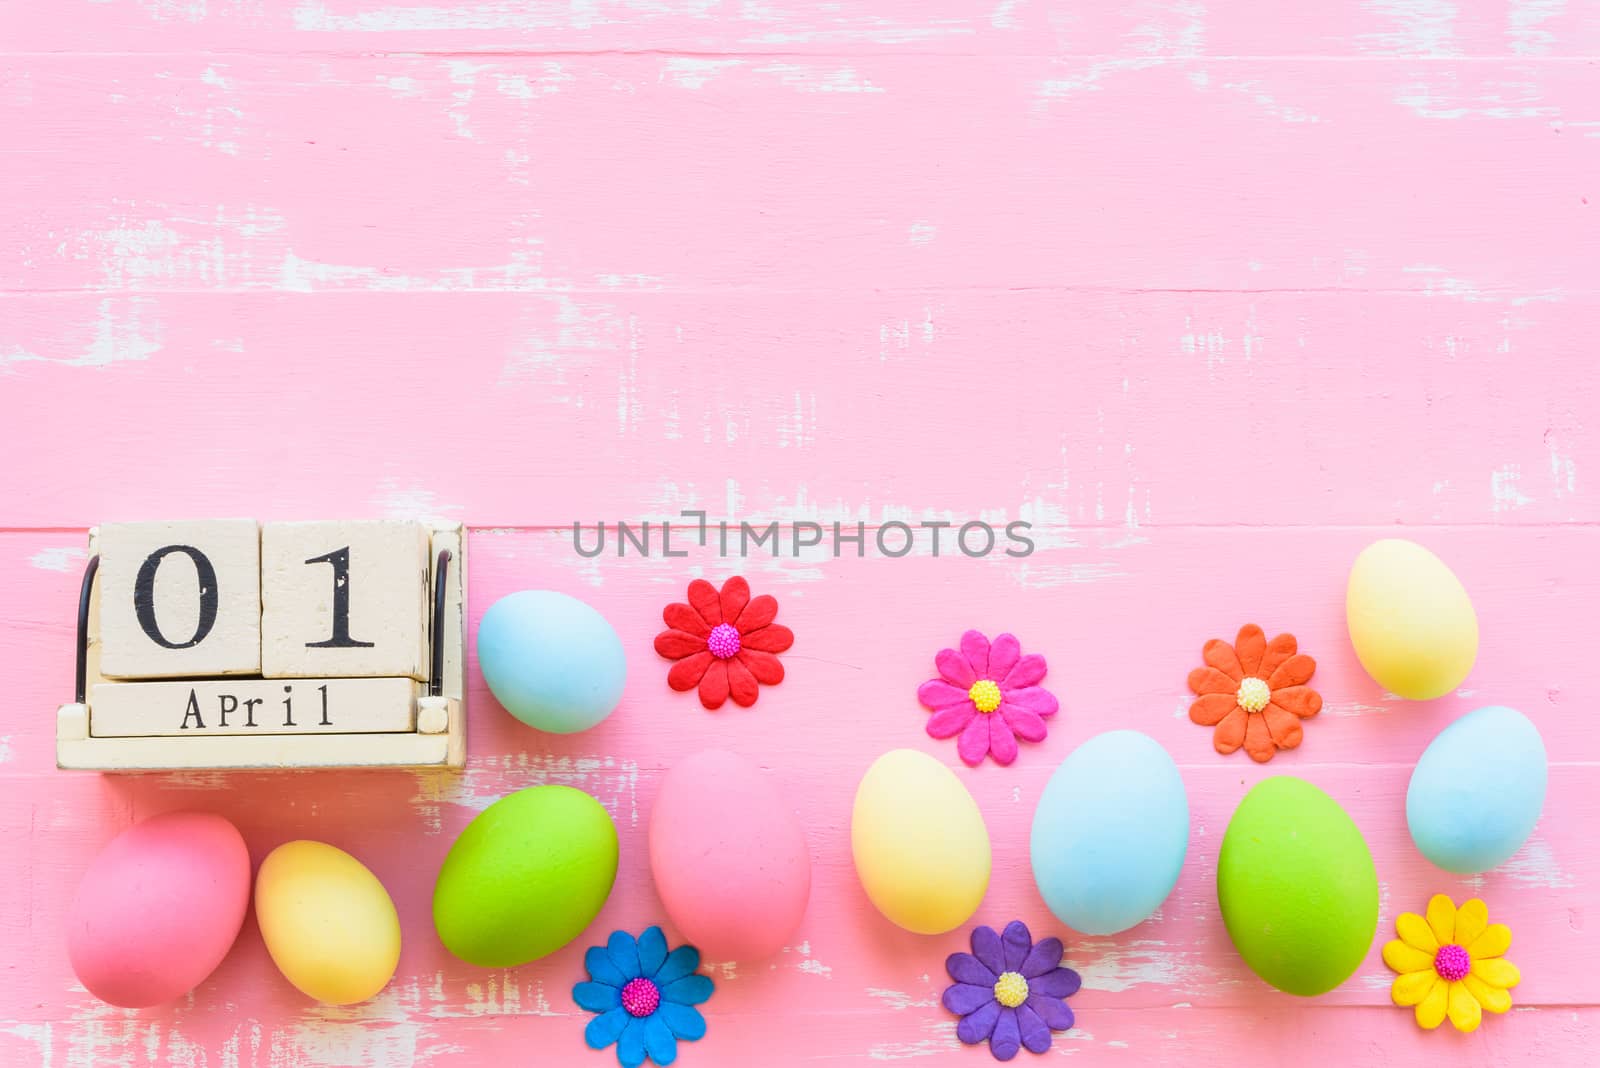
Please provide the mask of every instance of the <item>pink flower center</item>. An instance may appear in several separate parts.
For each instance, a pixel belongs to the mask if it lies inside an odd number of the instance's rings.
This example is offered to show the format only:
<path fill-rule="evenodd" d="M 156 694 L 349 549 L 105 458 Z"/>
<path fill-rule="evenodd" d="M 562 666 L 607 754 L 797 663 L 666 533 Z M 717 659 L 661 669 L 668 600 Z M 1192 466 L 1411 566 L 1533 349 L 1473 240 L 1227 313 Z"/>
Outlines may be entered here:
<path fill-rule="evenodd" d="M 738 654 L 742 646 L 740 634 L 733 625 L 722 623 L 713 628 L 707 640 L 708 649 L 717 658 L 725 660 Z"/>
<path fill-rule="evenodd" d="M 622 1005 L 631 1016 L 637 1018 L 647 1017 L 653 1014 L 658 1008 L 661 998 L 659 989 L 654 982 L 649 979 L 639 977 L 631 980 L 622 988 L 621 997 Z"/>
<path fill-rule="evenodd" d="M 731 624 L 718 624 L 710 629 L 710 635 L 706 642 L 706 648 L 710 650 L 710 654 L 720 660 L 725 660 L 739 655 L 739 648 L 743 643 L 739 639 L 739 628 Z"/>
<path fill-rule="evenodd" d="M 1446 944 L 1438 950 L 1434 963 L 1435 970 L 1441 978 L 1452 982 L 1461 980 L 1469 973 L 1471 966 L 1471 958 L 1466 949 L 1456 944 Z"/>

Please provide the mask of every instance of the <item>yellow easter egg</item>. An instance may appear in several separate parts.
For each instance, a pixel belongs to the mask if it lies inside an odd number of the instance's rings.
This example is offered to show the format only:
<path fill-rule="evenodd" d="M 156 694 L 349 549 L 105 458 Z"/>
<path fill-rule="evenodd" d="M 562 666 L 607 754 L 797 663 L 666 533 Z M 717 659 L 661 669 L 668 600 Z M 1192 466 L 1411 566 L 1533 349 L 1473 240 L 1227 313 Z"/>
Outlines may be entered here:
<path fill-rule="evenodd" d="M 990 839 L 977 805 L 956 775 L 944 765 L 921 751 L 902 749 L 886 753 L 872 764 L 859 785 L 852 814 L 851 839 L 855 869 L 868 898 L 885 917 L 902 928 L 920 934 L 943 934 L 963 924 L 974 914 L 986 892 L 991 871 Z"/>
<path fill-rule="evenodd" d="M 1384 539 L 1371 544 L 1357 557 L 1349 576 L 1346 601 L 1348 630 L 1358 658 L 1371 677 L 1391 693 L 1414 700 L 1434 699 L 1452 691 L 1464 680 L 1474 664 L 1478 646 L 1478 625 L 1472 602 L 1458 578 L 1438 556 L 1417 543 L 1402 539 Z"/>
<path fill-rule="evenodd" d="M 276 966 L 290 983 L 310 997 L 325 1003 L 343 1005 L 364 1001 L 380 992 L 394 975 L 400 955 L 401 931 L 398 915 L 391 898 L 376 876 L 352 855 L 325 843 L 302 840 L 279 845 L 262 861 L 255 883 L 255 910 L 262 937 Z"/>

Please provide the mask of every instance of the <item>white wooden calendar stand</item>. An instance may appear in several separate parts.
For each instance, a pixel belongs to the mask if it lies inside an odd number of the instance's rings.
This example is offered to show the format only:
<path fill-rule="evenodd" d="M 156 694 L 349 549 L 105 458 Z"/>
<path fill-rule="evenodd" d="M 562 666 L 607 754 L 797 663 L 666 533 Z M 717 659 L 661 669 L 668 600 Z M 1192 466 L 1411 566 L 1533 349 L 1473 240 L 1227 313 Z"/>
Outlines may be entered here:
<path fill-rule="evenodd" d="M 217 520 L 192 523 L 110 525 L 90 530 L 88 561 L 80 597 L 75 701 L 58 708 L 57 767 L 121 772 L 208 769 L 463 767 L 465 759 L 466 538 L 462 525 L 371 521 L 255 525 L 253 521 Z"/>

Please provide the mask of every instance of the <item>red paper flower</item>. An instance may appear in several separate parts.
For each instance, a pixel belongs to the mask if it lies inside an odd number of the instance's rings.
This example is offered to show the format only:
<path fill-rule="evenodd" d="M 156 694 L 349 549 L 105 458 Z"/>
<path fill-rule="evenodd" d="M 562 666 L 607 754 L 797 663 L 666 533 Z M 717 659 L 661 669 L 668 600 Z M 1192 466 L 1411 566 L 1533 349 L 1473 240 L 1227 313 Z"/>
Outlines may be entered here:
<path fill-rule="evenodd" d="M 776 655 L 791 647 L 794 635 L 787 627 L 773 623 L 779 607 L 775 598 L 767 594 L 752 599 L 746 579 L 735 575 L 724 584 L 720 594 L 712 584 L 700 578 L 688 585 L 688 603 L 669 603 L 662 616 L 669 629 L 658 634 L 653 645 L 660 656 L 676 662 L 668 673 L 667 682 L 673 690 L 686 691 L 697 686 L 703 707 L 717 710 L 730 695 L 736 704 L 747 707 L 756 702 L 760 684 L 775 685 L 783 680 L 784 668 Z"/>

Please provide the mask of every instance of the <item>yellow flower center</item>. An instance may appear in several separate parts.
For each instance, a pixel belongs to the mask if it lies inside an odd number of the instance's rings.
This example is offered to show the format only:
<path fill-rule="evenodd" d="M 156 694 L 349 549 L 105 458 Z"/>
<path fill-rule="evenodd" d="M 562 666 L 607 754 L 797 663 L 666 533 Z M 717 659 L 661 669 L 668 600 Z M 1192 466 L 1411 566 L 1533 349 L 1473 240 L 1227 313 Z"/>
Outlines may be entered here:
<path fill-rule="evenodd" d="M 1020 973 L 1009 971 L 1000 975 L 994 986 L 995 998 L 1001 1005 L 1010 1008 L 1016 1008 L 1025 1002 L 1029 994 L 1028 982 Z"/>
<path fill-rule="evenodd" d="M 1253 713 L 1262 711 L 1270 701 L 1270 689 L 1264 680 L 1254 677 L 1243 679 L 1237 694 L 1237 704 L 1248 712 Z"/>
<path fill-rule="evenodd" d="M 992 713 L 998 708 L 1002 700 L 1002 694 L 998 685 L 993 680 L 983 679 L 974 683 L 969 690 L 969 697 L 981 713 Z"/>

